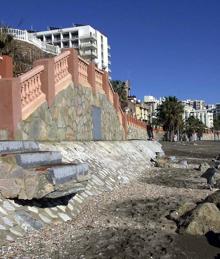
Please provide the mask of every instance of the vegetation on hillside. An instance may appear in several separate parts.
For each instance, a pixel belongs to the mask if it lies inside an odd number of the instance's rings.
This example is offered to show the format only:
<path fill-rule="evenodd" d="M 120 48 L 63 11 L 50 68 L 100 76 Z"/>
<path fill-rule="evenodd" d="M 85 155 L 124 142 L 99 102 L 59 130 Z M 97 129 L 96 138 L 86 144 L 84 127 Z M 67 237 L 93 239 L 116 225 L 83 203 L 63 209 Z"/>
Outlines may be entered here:
<path fill-rule="evenodd" d="M 14 76 L 17 76 L 26 72 L 32 68 L 33 66 L 33 62 L 38 59 L 43 58 L 51 57 L 54 55 L 43 52 L 42 50 L 35 46 L 26 42 L 13 39 L 13 36 L 7 33 L 7 26 L 3 25 L 0 25 L 0 55 L 7 55 L 12 57 L 13 59 L 13 72 Z"/>
<path fill-rule="evenodd" d="M 15 47 L 14 40 L 12 35 L 7 34 L 7 27 L 3 26 L 0 25 L 0 55 L 12 55 L 15 49 Z"/>

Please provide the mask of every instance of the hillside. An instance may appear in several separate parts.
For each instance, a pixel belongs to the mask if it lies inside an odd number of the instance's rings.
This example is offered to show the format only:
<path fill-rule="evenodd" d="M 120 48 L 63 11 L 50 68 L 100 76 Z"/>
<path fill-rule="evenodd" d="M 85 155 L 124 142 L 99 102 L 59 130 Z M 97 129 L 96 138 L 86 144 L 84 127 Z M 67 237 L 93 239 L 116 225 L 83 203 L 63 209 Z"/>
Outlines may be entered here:
<path fill-rule="evenodd" d="M 13 50 L 10 55 L 11 56 L 13 57 L 13 63 L 14 65 L 13 70 L 14 76 L 17 76 L 24 73 L 32 68 L 33 62 L 38 59 L 44 58 L 53 57 L 53 55 L 45 52 L 33 45 L 26 42 L 21 41 L 17 40 L 14 40 L 13 46 Z"/>

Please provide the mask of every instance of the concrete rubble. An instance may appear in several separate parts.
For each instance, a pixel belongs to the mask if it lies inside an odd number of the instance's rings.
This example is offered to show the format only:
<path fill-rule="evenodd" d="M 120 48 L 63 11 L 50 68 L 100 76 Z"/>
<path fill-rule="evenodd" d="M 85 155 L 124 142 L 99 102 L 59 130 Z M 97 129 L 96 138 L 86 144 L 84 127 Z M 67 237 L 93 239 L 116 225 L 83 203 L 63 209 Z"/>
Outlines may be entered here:
<path fill-rule="evenodd" d="M 38 199 L 45 197 L 49 195 L 50 198 L 54 197 L 58 198 L 68 194 L 76 193 L 80 185 L 80 191 L 84 190 L 89 177 L 88 173 L 89 169 L 87 163 L 63 163 L 61 152 L 57 151 L 41 151 L 37 143 L 29 141 L 22 145 L 22 141 L 15 141 L 9 142 L 0 142 L 0 192 L 4 198 L 16 198 L 25 200 Z M 71 187 L 69 183 L 71 180 Z"/>

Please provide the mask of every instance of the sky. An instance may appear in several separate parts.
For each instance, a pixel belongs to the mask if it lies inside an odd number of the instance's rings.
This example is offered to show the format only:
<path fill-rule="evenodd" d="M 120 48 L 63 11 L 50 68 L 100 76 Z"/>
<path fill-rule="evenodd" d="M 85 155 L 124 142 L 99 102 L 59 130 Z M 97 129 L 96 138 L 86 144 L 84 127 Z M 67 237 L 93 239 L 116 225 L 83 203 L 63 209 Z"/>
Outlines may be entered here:
<path fill-rule="evenodd" d="M 203 99 L 208 103 L 215 103 L 220 102 L 220 0 L 100 0 L 36 0 L 12 0 L 10 1 L 1 1 L 0 21 L 15 28 L 45 30 L 47 26 L 62 27 L 70 27 L 73 23 L 89 24 L 103 33 L 108 37 L 111 48 L 111 62 L 112 78 L 119 80 L 131 80 L 132 94 L 143 100 L 143 95 L 152 95 L 157 97 L 173 95 L 180 99 Z"/>

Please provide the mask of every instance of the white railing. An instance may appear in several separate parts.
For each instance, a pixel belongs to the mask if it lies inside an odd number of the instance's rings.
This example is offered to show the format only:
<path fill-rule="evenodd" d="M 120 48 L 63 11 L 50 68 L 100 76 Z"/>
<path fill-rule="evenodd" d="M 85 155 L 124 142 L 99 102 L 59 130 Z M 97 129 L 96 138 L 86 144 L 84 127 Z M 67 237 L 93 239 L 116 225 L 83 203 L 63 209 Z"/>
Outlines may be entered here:
<path fill-rule="evenodd" d="M 27 32 L 26 30 L 22 30 L 10 28 L 0 28 L 0 31 L 8 32 L 7 33 L 12 35 L 15 39 L 22 40 L 32 44 L 36 46 L 42 50 L 49 53 L 57 55 L 58 54 L 62 51 L 60 49 L 58 46 L 54 46 L 46 43 L 42 41 L 32 34 Z"/>
<path fill-rule="evenodd" d="M 95 43 L 89 42 L 81 42 L 81 44 L 80 44 L 82 48 L 86 47 L 90 47 L 91 48 L 92 47 L 97 48 L 97 45 Z"/>

